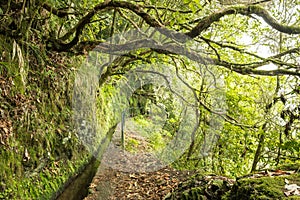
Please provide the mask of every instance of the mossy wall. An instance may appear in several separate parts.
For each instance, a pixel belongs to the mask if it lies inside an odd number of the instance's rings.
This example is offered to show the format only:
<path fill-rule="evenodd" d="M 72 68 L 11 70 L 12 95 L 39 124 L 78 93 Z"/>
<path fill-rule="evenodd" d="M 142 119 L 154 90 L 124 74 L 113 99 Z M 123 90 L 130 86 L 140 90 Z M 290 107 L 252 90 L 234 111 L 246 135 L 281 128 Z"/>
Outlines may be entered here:
<path fill-rule="evenodd" d="M 61 190 L 83 169 L 95 154 L 89 148 L 79 135 L 74 114 L 74 89 L 78 72 L 86 60 L 85 56 L 73 56 L 49 52 L 42 48 L 38 48 L 41 41 L 31 41 L 30 45 L 23 45 L 19 42 L 0 36 L 0 51 L 3 55 L 0 55 L 0 142 L 0 199 L 50 199 L 56 197 Z M 109 130 L 115 125 L 120 114 L 114 112 L 120 108 L 114 104 L 113 98 L 118 91 L 110 84 L 104 84 L 100 89 L 95 88 L 95 114 L 100 132 L 96 135 L 95 150 L 103 153 L 104 150 L 98 147 L 105 139 Z"/>
<path fill-rule="evenodd" d="M 0 49 L 1 54 L 0 59 L 0 148 L 0 199 L 50 199 L 54 194 L 60 188 L 87 163 L 90 156 L 73 131 L 71 102 L 73 89 L 73 83 L 75 71 L 74 65 L 81 62 L 80 58 L 67 60 L 63 55 L 48 54 L 35 47 L 25 49 L 21 44 L 6 38 L 0 37 L 1 42 Z"/>

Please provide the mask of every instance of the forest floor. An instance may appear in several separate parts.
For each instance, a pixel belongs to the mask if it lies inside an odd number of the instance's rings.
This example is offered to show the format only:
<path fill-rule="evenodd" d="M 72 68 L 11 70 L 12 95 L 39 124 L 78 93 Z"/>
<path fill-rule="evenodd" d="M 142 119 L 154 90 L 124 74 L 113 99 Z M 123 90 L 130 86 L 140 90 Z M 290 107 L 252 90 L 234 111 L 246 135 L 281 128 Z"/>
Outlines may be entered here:
<path fill-rule="evenodd" d="M 179 183 L 185 181 L 192 173 L 188 171 L 179 171 L 166 167 L 166 168 L 153 172 L 137 173 L 123 172 L 109 168 L 100 168 L 98 172 L 90 186 L 90 195 L 84 199 L 87 200 L 104 200 L 108 199 L 115 200 L 119 200 L 156 199 L 162 199 L 171 192 L 177 187 Z"/>
<path fill-rule="evenodd" d="M 89 187 L 89 195 L 83 200 L 134 200 L 145 199 L 154 200 L 163 199 L 167 196 L 170 196 L 165 199 L 182 199 L 182 195 L 193 196 L 195 191 L 197 196 L 190 199 L 220 199 L 226 196 L 226 199 L 259 199 L 268 196 L 272 199 L 281 199 L 293 197 L 293 199 L 300 199 L 300 177 L 299 170 L 300 166 L 293 166 L 293 170 L 289 171 L 278 170 L 257 172 L 253 174 L 246 175 L 235 180 L 223 176 L 211 175 L 203 175 L 196 171 L 187 171 L 177 170 L 164 165 L 151 154 L 147 150 L 148 142 L 133 133 L 129 133 L 130 138 L 138 140 L 139 144 L 135 146 L 136 152 L 123 151 L 120 144 L 117 141 L 118 135 L 112 139 L 112 142 L 103 156 L 98 171 Z"/>
<path fill-rule="evenodd" d="M 127 137 L 139 141 L 139 144 L 135 146 L 135 152 L 123 151 L 117 138 L 121 135 L 115 134 L 112 142 L 103 156 L 100 167 L 89 188 L 89 195 L 84 200 L 119 200 L 158 199 L 162 199 L 176 188 L 177 188 L 178 184 L 188 179 L 192 175 L 196 173 L 196 171 L 184 171 L 176 170 L 167 166 L 165 166 L 150 153 L 148 151 L 149 143 L 141 137 L 132 133 L 127 133 Z"/>
<path fill-rule="evenodd" d="M 147 199 L 151 200 L 172 199 L 183 199 L 182 194 L 191 197 L 187 199 L 220 199 L 225 196 L 225 199 L 260 199 L 267 196 L 271 199 L 286 199 L 284 198 L 300 199 L 300 177 L 299 173 L 283 171 L 267 172 L 260 172 L 246 176 L 239 180 L 234 180 L 223 176 L 209 175 L 199 177 L 196 171 L 180 171 L 168 167 L 152 172 L 125 172 L 103 165 L 99 169 L 89 188 L 89 195 L 83 200 L 142 200 Z M 198 196 L 194 197 L 192 193 L 193 188 L 203 188 L 204 193 L 198 190 Z M 169 197 L 174 194 L 173 198 Z M 192 182 L 190 177 L 193 177 Z"/>

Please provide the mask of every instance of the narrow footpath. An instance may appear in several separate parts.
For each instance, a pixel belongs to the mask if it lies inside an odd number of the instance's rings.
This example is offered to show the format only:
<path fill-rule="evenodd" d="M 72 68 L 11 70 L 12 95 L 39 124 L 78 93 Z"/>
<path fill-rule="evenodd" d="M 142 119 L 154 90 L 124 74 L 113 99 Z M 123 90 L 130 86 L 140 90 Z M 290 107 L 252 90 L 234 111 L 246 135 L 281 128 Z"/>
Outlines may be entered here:
<path fill-rule="evenodd" d="M 116 133 L 113 138 L 112 141 L 107 150 L 104 154 L 99 168 L 97 173 L 89 187 L 89 194 L 84 200 L 131 200 L 145 199 L 152 200 L 162 199 L 176 188 L 178 184 L 186 179 L 195 172 L 189 171 L 182 171 L 176 170 L 164 165 L 151 154 L 148 150 L 148 145 L 145 139 L 133 133 L 127 133 L 127 137 L 133 138 L 139 141 L 139 145 L 135 147 L 135 152 L 122 151 L 119 141 L 120 136 Z"/>
<path fill-rule="evenodd" d="M 115 170 L 104 165 L 102 165 L 99 169 L 97 174 L 94 178 L 89 188 L 90 194 L 85 200 L 125 200 L 150 199 L 162 199 L 169 193 L 173 191 L 177 186 L 181 182 L 187 179 L 191 172 L 185 171 L 178 171 L 167 167 L 154 172 L 137 173 L 123 172 Z"/>

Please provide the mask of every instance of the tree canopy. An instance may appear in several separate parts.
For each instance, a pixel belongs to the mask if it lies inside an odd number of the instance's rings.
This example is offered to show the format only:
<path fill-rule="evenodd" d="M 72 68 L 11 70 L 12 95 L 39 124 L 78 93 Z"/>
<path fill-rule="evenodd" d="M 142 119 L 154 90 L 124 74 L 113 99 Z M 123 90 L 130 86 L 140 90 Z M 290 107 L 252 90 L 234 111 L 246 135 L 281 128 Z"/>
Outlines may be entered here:
<path fill-rule="evenodd" d="M 170 29 L 179 34 L 172 34 L 173 40 L 180 42 L 182 35 L 188 36 L 184 40 L 196 40 L 200 44 L 207 47 L 209 54 L 208 58 L 213 60 L 214 64 L 244 74 L 277 75 L 299 75 L 298 71 L 299 67 L 296 60 L 288 60 L 288 58 L 297 56 L 299 49 L 296 42 L 288 42 L 295 39 L 300 32 L 296 17 L 297 2 L 285 2 L 281 4 L 290 7 L 284 11 L 286 16 L 290 11 L 293 16 L 286 19 L 278 13 L 270 13 L 271 8 L 281 6 L 279 2 L 271 2 L 267 1 L 246 3 L 242 2 L 223 4 L 227 2 L 187 1 L 180 2 L 174 1 L 161 2 L 141 1 L 106 1 L 94 5 L 91 1 L 90 6 L 81 4 L 52 2 L 40 3 L 34 2 L 4 4 L 3 13 L 2 34 L 16 39 L 25 36 L 28 29 L 24 28 L 27 24 L 30 31 L 39 32 L 44 31 L 42 34 L 48 50 L 52 51 L 63 52 L 83 53 L 84 50 L 90 50 L 103 42 L 112 35 L 132 29 L 139 29 L 143 27 L 152 27 L 159 28 L 160 32 L 170 37 Z M 279 52 L 264 56 L 250 50 L 251 45 L 246 45 L 240 40 L 251 38 L 251 43 L 259 43 L 268 34 L 273 36 L 273 40 L 280 37 L 281 32 L 287 46 Z M 224 54 L 223 50 L 245 57 L 244 61 L 232 58 L 228 60 Z M 258 68 L 271 63 L 279 67 L 275 69 L 266 71 Z M 42 24 L 49 17 L 56 19 L 54 24 Z M 12 9 L 17 11 L 11 13 Z M 15 18 L 11 19 L 12 14 Z"/>

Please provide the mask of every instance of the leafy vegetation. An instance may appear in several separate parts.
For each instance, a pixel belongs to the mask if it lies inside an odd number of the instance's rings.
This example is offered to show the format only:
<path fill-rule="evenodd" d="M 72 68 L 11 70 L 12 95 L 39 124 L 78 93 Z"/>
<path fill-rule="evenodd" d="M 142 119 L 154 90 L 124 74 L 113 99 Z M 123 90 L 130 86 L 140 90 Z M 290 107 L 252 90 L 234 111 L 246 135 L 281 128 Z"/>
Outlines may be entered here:
<path fill-rule="evenodd" d="M 125 136 L 132 130 L 146 141 L 149 152 L 155 153 L 174 167 L 180 169 L 194 169 L 217 174 L 235 177 L 259 170 L 276 168 L 280 166 L 290 166 L 299 161 L 300 151 L 300 83 L 299 59 L 300 9 L 298 0 L 269 0 L 257 1 L 205 0 L 121 1 L 64 1 L 50 0 L 44 1 L 10 0 L 0 2 L 0 114 L 0 199 L 49 199 L 88 163 L 92 156 L 101 156 L 105 146 L 112 136 L 107 133 L 118 124 L 123 126 Z M 273 198 L 281 198 L 279 190 L 269 190 L 262 187 L 270 183 L 259 178 L 251 191 L 236 189 L 236 194 L 228 193 L 231 197 L 244 192 L 250 195 L 261 189 Z M 142 144 L 140 138 L 125 138 L 125 150 L 136 153 Z M 244 186 L 253 183 L 239 182 Z M 293 178 L 298 182 L 298 175 Z"/>

